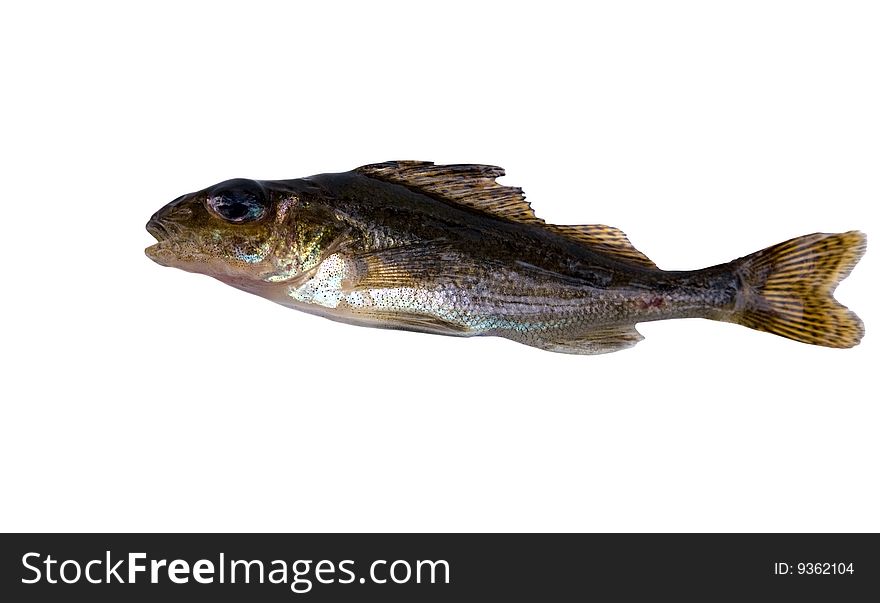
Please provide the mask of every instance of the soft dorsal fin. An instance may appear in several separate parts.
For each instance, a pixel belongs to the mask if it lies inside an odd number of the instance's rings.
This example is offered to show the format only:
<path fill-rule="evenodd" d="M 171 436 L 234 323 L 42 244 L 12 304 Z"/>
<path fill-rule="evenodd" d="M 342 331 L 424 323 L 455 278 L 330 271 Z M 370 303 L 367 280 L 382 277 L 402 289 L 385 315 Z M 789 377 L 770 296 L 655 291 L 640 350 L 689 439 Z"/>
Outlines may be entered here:
<path fill-rule="evenodd" d="M 602 225 L 545 225 L 548 229 L 561 235 L 584 244 L 600 253 L 613 256 L 624 261 L 648 268 L 657 268 L 656 264 L 633 246 L 622 231 L 613 227 Z"/>
<path fill-rule="evenodd" d="M 445 165 L 435 165 L 431 162 L 409 161 L 393 161 L 363 166 L 354 170 L 366 176 L 402 185 L 449 202 L 468 207 L 493 216 L 516 222 L 544 224 L 542 220 L 535 215 L 521 188 L 501 185 L 494 180 L 505 174 L 503 168 L 494 166 L 471 164 Z"/>

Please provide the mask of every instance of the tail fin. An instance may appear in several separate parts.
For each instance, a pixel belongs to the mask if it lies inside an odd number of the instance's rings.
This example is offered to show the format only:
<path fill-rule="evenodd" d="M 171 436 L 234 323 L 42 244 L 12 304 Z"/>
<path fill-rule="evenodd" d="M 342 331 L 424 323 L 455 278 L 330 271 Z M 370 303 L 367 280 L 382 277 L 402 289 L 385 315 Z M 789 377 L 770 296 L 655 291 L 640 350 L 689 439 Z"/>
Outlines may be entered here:
<path fill-rule="evenodd" d="M 731 321 L 755 329 L 772 333 L 801 342 L 836 348 L 848 348 L 857 345 L 864 334 L 864 325 L 857 315 L 836 301 L 832 295 L 839 282 L 848 276 L 866 250 L 867 238 L 862 232 L 853 231 L 841 234 L 812 234 L 790 240 L 737 260 L 732 263 L 742 281 L 742 288 Z"/>

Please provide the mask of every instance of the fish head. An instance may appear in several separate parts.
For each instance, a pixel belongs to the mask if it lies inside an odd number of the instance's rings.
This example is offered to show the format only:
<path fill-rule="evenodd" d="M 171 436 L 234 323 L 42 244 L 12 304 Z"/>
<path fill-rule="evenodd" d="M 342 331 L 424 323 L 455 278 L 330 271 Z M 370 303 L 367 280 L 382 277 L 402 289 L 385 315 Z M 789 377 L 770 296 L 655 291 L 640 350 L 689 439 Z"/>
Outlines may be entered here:
<path fill-rule="evenodd" d="M 198 192 L 182 195 L 153 214 L 145 228 L 158 241 L 145 250 L 146 255 L 161 265 L 208 275 L 239 288 L 269 296 L 263 291 L 267 285 L 292 280 L 303 274 L 320 256 L 329 232 L 328 225 L 309 220 L 302 210 L 299 196 L 287 186 L 279 186 L 273 182 L 234 178 Z"/>

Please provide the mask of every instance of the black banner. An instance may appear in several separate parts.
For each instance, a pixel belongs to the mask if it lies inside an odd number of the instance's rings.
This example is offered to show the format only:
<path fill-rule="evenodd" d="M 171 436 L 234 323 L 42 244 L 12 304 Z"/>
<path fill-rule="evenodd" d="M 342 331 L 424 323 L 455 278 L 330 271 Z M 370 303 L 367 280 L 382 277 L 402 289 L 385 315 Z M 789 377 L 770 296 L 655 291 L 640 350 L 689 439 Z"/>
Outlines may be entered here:
<path fill-rule="evenodd" d="M 7 601 L 226 601 L 463 601 L 480 600 L 553 601 L 598 597 L 625 601 L 643 597 L 706 601 L 735 596 L 748 600 L 799 600 L 853 601 L 880 592 L 880 540 L 877 535 L 857 534 L 410 534 L 3 534 L 0 596 Z"/>

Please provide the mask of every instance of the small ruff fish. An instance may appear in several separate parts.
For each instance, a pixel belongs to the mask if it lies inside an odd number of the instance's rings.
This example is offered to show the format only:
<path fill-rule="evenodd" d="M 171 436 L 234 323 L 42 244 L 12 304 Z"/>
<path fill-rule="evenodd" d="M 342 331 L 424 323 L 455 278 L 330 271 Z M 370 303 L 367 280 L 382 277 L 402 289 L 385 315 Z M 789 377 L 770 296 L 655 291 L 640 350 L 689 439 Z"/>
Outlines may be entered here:
<path fill-rule="evenodd" d="M 146 228 L 159 241 L 145 251 L 157 263 L 207 275 L 280 304 L 351 324 L 460 336 L 495 335 L 549 351 L 577 354 L 607 353 L 631 347 L 643 338 L 634 327 L 638 322 L 695 317 L 735 323 L 802 342 L 837 348 L 855 347 L 865 332 L 860 318 L 832 298 L 837 284 L 849 274 L 866 250 L 866 236 L 859 232 L 805 235 L 722 265 L 692 271 L 663 271 L 633 246 L 619 229 L 601 225 L 564 226 L 548 224 L 536 216 L 520 189 L 497 184 L 502 168 L 480 165 L 435 165 L 429 162 L 399 161 L 364 166 L 349 172 L 278 181 L 232 180 L 178 198 L 153 215 Z"/>

